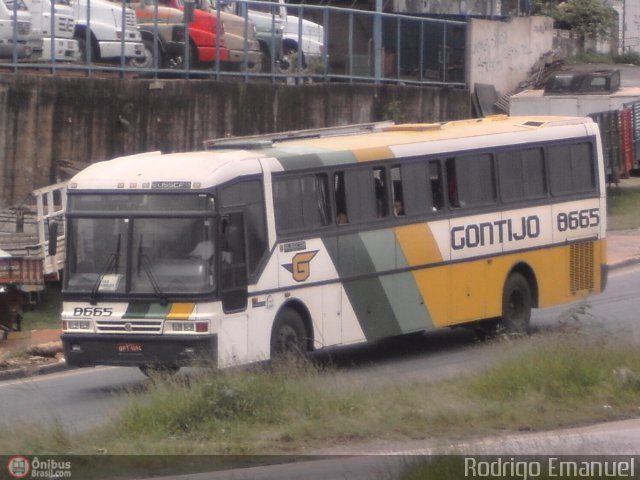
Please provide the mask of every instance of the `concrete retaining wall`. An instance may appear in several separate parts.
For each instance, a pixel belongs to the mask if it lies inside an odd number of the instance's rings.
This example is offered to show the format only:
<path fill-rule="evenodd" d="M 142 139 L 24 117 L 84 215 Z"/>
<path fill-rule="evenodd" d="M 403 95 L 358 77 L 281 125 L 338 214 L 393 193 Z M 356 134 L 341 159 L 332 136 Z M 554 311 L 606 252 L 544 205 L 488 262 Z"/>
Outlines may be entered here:
<path fill-rule="evenodd" d="M 469 21 L 467 41 L 467 85 L 473 87 L 476 83 L 487 84 L 493 84 L 500 94 L 507 94 L 516 88 L 520 82 L 529 77 L 531 69 L 542 55 L 550 51 L 553 45 L 553 20 L 548 17 L 532 16 L 534 17 L 517 17 L 501 22 L 491 20 L 473 19 Z"/>
<path fill-rule="evenodd" d="M 169 152 L 200 149 L 203 141 L 211 138 L 350 124 L 392 119 L 401 122 L 427 122 L 466 118 L 470 116 L 469 94 L 466 90 L 393 86 L 327 84 L 285 85 L 218 82 L 199 80 L 164 80 L 76 78 L 25 75 L 0 75 L 0 207 L 21 203 L 34 189 L 68 178 L 64 167 L 70 162 L 82 165 L 123 155 L 155 150 Z"/>

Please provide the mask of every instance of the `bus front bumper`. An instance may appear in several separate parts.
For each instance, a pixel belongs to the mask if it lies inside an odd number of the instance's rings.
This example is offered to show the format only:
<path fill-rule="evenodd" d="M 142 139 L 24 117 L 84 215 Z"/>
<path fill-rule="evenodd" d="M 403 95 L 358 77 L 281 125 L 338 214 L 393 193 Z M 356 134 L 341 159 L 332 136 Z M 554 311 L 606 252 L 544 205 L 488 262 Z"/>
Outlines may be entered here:
<path fill-rule="evenodd" d="M 66 361 L 69 366 L 95 366 L 99 365 L 120 366 L 184 366 L 207 362 L 215 362 L 217 358 L 217 335 L 194 336 L 176 335 L 142 335 L 130 336 L 94 334 L 63 333 L 61 337 Z"/>

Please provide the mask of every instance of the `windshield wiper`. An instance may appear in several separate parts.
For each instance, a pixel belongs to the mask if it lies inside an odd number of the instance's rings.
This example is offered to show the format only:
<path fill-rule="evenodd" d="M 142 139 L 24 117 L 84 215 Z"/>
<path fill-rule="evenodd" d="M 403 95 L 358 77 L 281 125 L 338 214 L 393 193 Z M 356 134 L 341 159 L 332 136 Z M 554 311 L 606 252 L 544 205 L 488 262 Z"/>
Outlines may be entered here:
<path fill-rule="evenodd" d="M 91 298 L 90 302 L 93 306 L 97 303 L 97 299 L 101 284 L 107 274 L 113 269 L 113 273 L 118 274 L 120 256 L 121 246 L 121 235 L 119 234 L 117 239 L 116 250 L 108 256 L 107 260 L 96 281 L 92 289 L 91 294 Z"/>
<path fill-rule="evenodd" d="M 143 246 L 142 235 L 141 235 L 138 249 L 137 270 L 137 275 L 140 275 L 141 268 L 145 273 L 150 282 L 155 293 L 159 296 L 161 305 L 165 305 L 168 303 L 168 299 L 161 289 L 157 280 L 152 270 L 150 262 L 147 256 L 143 252 Z"/>

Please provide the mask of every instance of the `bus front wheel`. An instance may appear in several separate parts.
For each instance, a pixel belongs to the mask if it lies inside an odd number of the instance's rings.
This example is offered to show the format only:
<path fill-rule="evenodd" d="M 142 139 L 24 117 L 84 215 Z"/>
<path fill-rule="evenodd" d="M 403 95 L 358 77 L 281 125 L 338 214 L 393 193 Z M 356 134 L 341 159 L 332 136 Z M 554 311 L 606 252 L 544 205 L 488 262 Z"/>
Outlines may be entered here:
<path fill-rule="evenodd" d="M 505 284 L 503 292 L 501 325 L 506 333 L 515 333 L 522 334 L 527 333 L 529 329 L 532 306 L 532 298 L 530 286 L 526 278 L 521 273 L 512 273 L 508 278 Z"/>
<path fill-rule="evenodd" d="M 271 355 L 271 359 L 282 359 L 288 357 L 304 357 L 307 352 L 307 335 L 305 326 L 301 317 L 297 311 L 291 308 L 284 308 L 278 315 L 273 326 L 270 345 Z"/>

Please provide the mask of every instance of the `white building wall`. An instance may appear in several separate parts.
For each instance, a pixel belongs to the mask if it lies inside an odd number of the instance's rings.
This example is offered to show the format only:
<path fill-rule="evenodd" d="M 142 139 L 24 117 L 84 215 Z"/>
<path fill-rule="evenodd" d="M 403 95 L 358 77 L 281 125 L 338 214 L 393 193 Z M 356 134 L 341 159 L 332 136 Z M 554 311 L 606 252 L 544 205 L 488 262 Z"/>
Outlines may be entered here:
<path fill-rule="evenodd" d="M 467 41 L 467 83 L 472 88 L 475 83 L 493 84 L 500 95 L 513 91 L 523 81 L 528 78 L 532 67 L 543 55 L 552 49 L 553 37 L 553 20 L 548 17 L 513 17 L 507 22 L 477 19 L 470 19 L 468 28 Z"/>
<path fill-rule="evenodd" d="M 619 17 L 619 44 L 618 53 L 621 54 L 628 51 L 640 53 L 640 1 L 636 0 L 609 0 L 609 4 L 615 9 Z"/>

